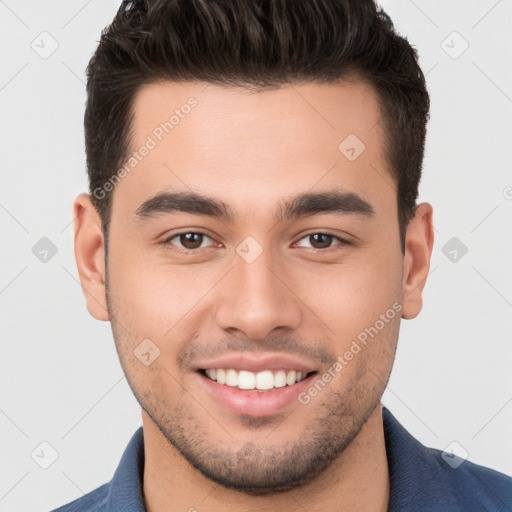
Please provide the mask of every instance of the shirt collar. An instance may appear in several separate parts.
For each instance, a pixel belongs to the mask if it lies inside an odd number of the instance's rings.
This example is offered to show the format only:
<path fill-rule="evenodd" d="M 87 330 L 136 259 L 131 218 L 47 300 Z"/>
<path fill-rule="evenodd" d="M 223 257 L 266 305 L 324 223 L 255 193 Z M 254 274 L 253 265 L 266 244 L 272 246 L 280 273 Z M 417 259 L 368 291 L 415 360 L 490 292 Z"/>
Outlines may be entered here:
<path fill-rule="evenodd" d="M 107 503 L 106 512 L 146 512 L 143 497 L 143 484 L 144 464 L 145 456 L 144 451 L 143 428 L 142 426 L 136 430 L 124 451 L 120 462 L 112 479 L 107 498 Z"/>
<path fill-rule="evenodd" d="M 441 497 L 443 510 L 455 511 L 460 510 L 455 496 L 451 488 L 447 484 L 445 475 L 440 467 L 433 450 L 425 447 L 404 428 L 386 407 L 382 407 L 384 433 L 390 480 L 390 496 L 388 512 L 398 512 L 412 510 L 418 510 L 418 503 L 422 506 L 421 510 L 430 510 L 439 506 L 439 501 Z"/>

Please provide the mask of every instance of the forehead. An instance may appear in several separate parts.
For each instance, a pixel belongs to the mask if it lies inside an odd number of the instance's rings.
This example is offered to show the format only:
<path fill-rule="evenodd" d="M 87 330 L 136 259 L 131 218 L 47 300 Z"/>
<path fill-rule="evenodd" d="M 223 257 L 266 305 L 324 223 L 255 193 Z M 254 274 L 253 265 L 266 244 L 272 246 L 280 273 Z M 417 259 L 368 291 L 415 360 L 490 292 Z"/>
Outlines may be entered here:
<path fill-rule="evenodd" d="M 305 83 L 286 85 L 274 90 L 256 92 L 240 87 L 228 87 L 196 82 L 162 82 L 144 86 L 134 98 L 131 147 L 125 167 L 127 171 L 114 190 L 114 203 L 132 213 L 146 200 L 163 190 L 201 193 L 228 203 L 235 214 L 249 208 L 254 212 L 267 209 L 273 200 L 280 202 L 282 198 L 309 191 L 325 191 L 337 188 L 354 192 L 383 208 L 392 208 L 396 201 L 395 188 L 383 156 L 383 133 L 378 99 L 372 88 L 360 81 L 344 81 L 331 84 Z M 269 217 L 275 215 L 275 211 L 268 211 Z"/>

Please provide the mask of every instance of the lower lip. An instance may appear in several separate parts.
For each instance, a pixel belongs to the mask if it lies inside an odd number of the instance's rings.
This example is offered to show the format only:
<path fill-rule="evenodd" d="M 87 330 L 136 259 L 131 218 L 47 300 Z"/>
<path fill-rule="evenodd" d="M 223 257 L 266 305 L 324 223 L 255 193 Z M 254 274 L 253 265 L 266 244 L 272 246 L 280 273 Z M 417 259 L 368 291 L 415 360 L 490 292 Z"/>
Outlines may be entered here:
<path fill-rule="evenodd" d="M 310 380 L 315 374 L 310 375 L 301 381 L 290 386 L 288 385 L 267 391 L 249 390 L 241 390 L 237 387 L 233 387 L 221 384 L 199 373 L 197 374 L 202 384 L 206 388 L 207 392 L 233 412 L 237 414 L 246 415 L 254 417 L 268 416 L 276 414 L 281 412 L 294 403 L 298 403 L 298 396 L 303 390 L 309 386 Z"/>

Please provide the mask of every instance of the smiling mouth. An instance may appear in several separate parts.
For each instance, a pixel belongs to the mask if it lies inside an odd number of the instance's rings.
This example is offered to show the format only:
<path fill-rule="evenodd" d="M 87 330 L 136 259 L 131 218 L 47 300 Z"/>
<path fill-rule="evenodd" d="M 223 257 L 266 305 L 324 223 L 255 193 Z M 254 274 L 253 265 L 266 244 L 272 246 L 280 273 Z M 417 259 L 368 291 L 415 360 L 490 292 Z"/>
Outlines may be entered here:
<path fill-rule="evenodd" d="M 231 368 L 225 369 L 200 369 L 199 373 L 211 380 L 223 385 L 247 391 L 270 391 L 281 388 L 292 386 L 318 372 L 306 372 L 294 370 L 276 370 L 278 371 L 265 370 L 258 372 L 254 372 L 243 370 L 239 371 Z"/>

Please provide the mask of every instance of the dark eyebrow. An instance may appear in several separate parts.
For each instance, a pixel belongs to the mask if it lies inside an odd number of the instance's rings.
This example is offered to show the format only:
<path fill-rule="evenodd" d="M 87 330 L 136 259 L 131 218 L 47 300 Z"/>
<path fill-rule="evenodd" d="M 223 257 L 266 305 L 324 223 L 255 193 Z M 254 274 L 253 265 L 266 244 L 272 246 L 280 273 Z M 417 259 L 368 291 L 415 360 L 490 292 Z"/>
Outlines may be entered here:
<path fill-rule="evenodd" d="M 309 193 L 302 194 L 283 204 L 281 210 L 280 219 L 288 220 L 318 214 L 327 214 L 331 213 L 356 215 L 368 218 L 373 217 L 375 212 L 371 204 L 364 200 L 357 193 L 346 191 L 325 191 L 327 192 Z"/>
<path fill-rule="evenodd" d="M 344 215 L 349 214 L 370 218 L 374 216 L 374 210 L 371 205 L 354 192 L 344 191 L 328 191 L 315 193 L 304 193 L 282 203 L 276 218 L 277 221 L 294 219 L 313 215 L 335 213 Z M 229 205 L 217 199 L 191 192 L 180 192 L 176 193 L 162 192 L 142 203 L 136 211 L 136 216 L 143 221 L 154 217 L 160 214 L 169 214 L 180 212 L 214 217 L 233 223 L 234 215 Z"/>
<path fill-rule="evenodd" d="M 135 213 L 142 220 L 148 219 L 160 214 L 168 214 L 177 212 L 181 212 L 199 215 L 204 215 L 219 218 L 228 221 L 232 221 L 234 217 L 230 207 L 222 201 L 192 192 L 183 192 L 173 193 L 163 192 L 158 194 L 141 204 Z"/>

